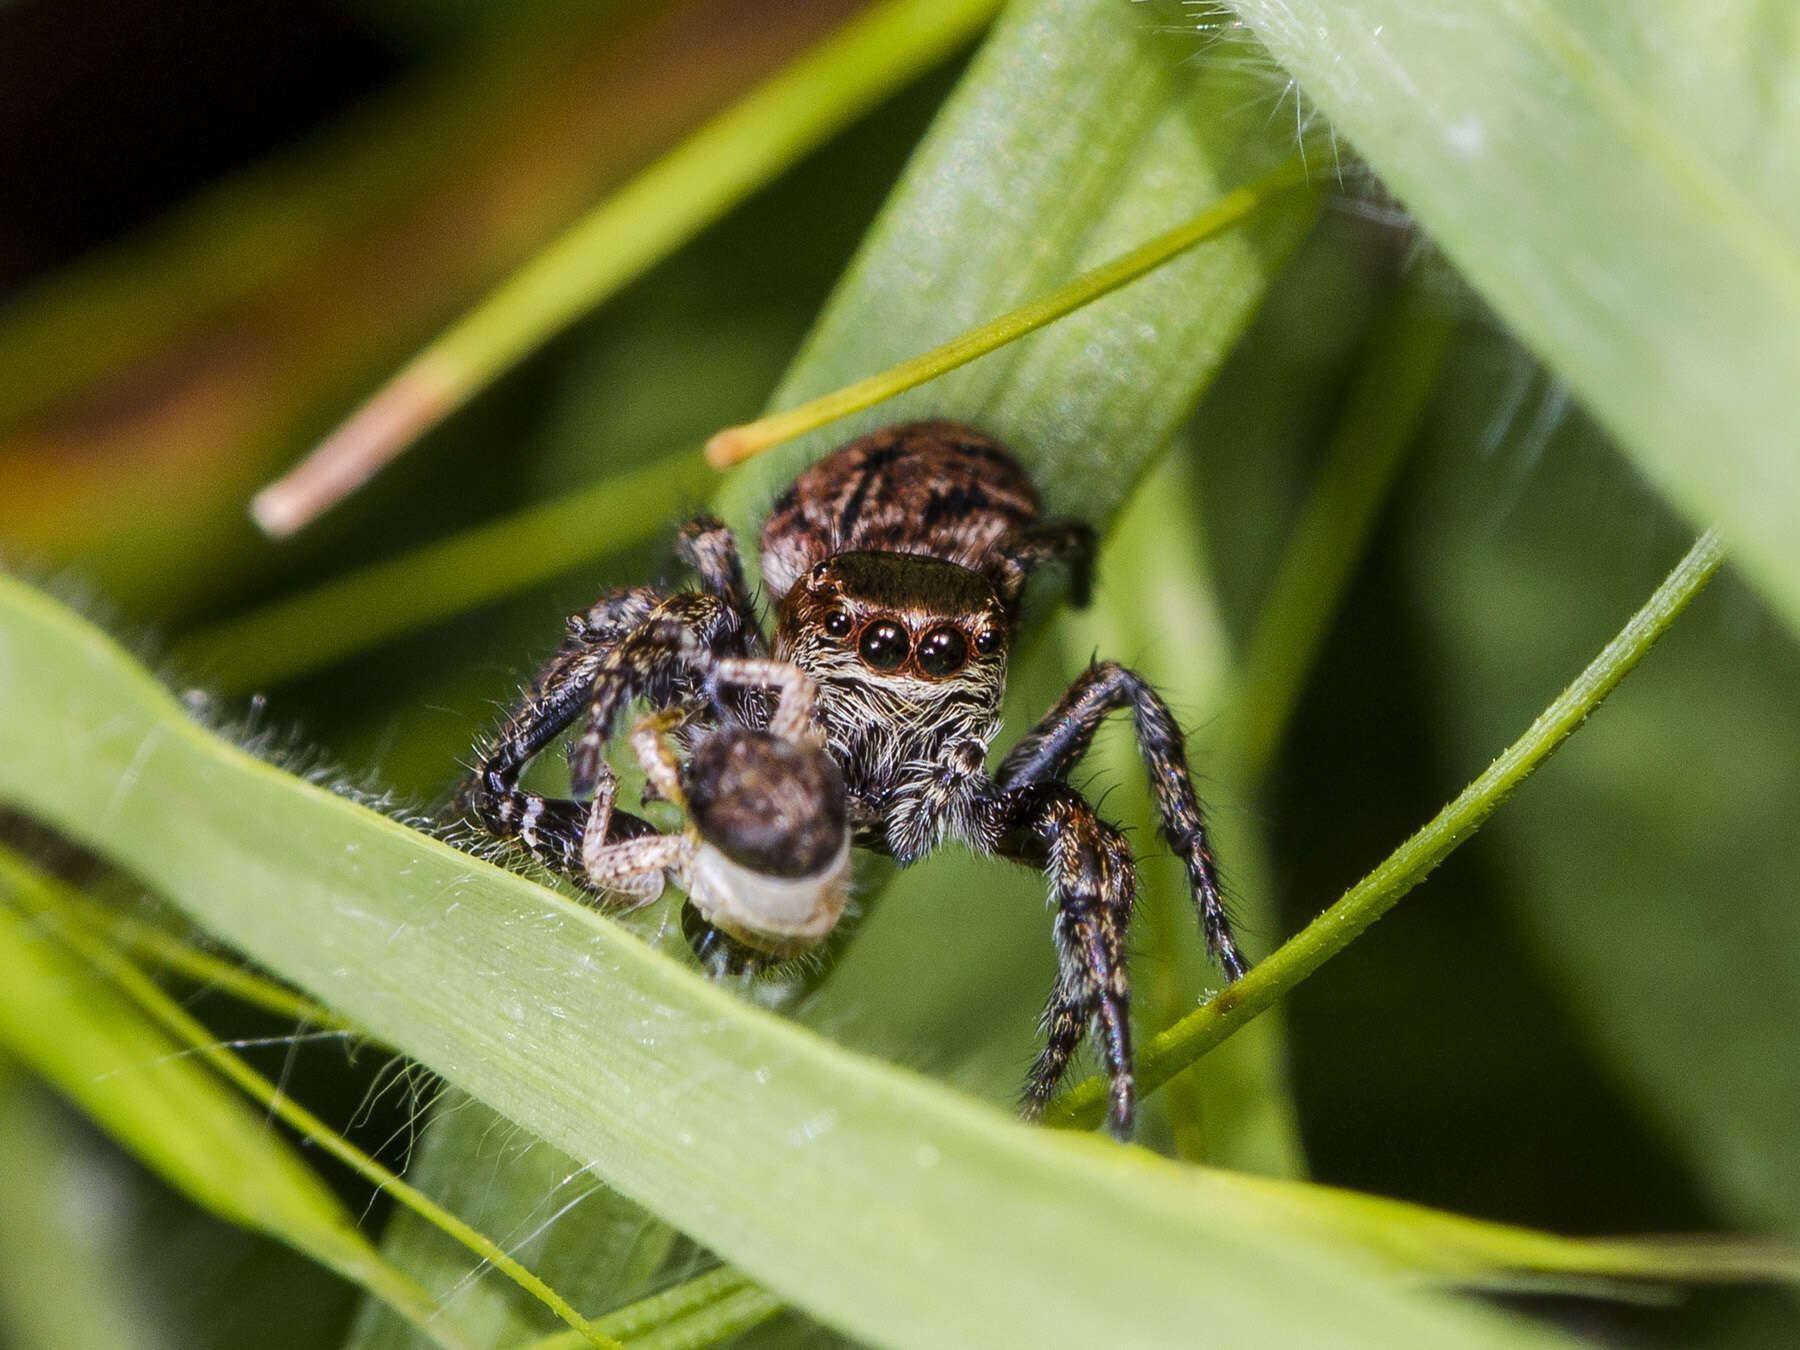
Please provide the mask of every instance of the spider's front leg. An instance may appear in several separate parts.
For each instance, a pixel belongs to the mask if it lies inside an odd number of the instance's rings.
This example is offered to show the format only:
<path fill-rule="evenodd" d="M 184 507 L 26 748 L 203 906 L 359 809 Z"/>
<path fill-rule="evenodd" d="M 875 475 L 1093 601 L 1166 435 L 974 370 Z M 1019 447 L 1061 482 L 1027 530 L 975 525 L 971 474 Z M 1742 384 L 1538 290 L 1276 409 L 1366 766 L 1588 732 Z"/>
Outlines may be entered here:
<path fill-rule="evenodd" d="M 572 801 L 546 798 L 521 787 L 520 777 L 527 763 L 574 722 L 591 699 L 594 684 L 612 644 L 646 618 L 658 601 L 647 588 L 634 588 L 608 594 L 588 610 L 568 619 L 568 634 L 561 648 L 538 673 L 491 743 L 478 756 L 474 777 L 464 790 L 464 800 L 482 826 L 499 838 L 518 839 L 542 864 L 561 874 L 578 878 L 587 810 Z M 610 831 L 615 839 L 633 838 L 653 831 L 649 823 L 623 811 L 611 816 Z"/>
<path fill-rule="evenodd" d="M 698 573 L 701 590 L 677 593 L 660 602 L 636 627 L 616 640 L 593 677 L 585 726 L 569 749 L 573 797 L 587 800 L 607 772 L 603 755 L 619 718 L 632 700 L 642 698 L 658 711 L 695 699 L 704 689 L 718 660 L 760 655 L 765 645 L 744 579 L 735 539 L 722 521 L 703 515 L 685 525 L 678 538 L 678 554 Z"/>
<path fill-rule="evenodd" d="M 1004 758 L 995 777 L 1003 792 L 1035 784 L 1062 782 L 1090 747 L 1095 731 L 1110 712 L 1124 707 L 1132 710 L 1137 745 L 1148 770 L 1163 836 L 1186 870 L 1193 899 L 1208 949 L 1229 981 L 1239 979 L 1248 968 L 1232 931 L 1201 807 L 1193 785 L 1182 734 L 1166 704 L 1151 686 L 1134 671 L 1113 662 L 1096 663 L 1074 682 L 1062 699 Z"/>
<path fill-rule="evenodd" d="M 761 650 L 761 638 L 732 535 L 717 518 L 702 516 L 689 523 L 678 536 L 678 554 L 697 572 L 702 590 L 663 597 L 644 586 L 612 593 L 570 620 L 564 645 L 539 674 L 480 758 L 464 799 L 482 826 L 500 838 L 516 838 L 545 865 L 576 880 L 584 879 L 583 847 L 597 820 L 601 830 L 592 848 L 656 833 L 648 822 L 612 807 L 612 780 L 602 755 L 618 715 L 634 696 L 664 708 L 692 695 L 716 656 L 742 656 Z M 519 780 L 527 764 L 585 713 L 589 723 L 570 748 L 574 799 L 548 799 L 524 789 Z M 596 811 L 580 803 L 591 800 L 603 809 Z"/>
<path fill-rule="evenodd" d="M 1041 1119 L 1090 1023 L 1101 1036 L 1102 1057 L 1110 1080 L 1109 1131 L 1121 1140 L 1130 1138 L 1135 1116 L 1136 1091 L 1129 1019 L 1129 988 L 1124 940 L 1136 894 L 1136 870 L 1127 842 L 1116 827 L 1101 819 L 1084 797 L 1064 783 L 1044 783 L 1004 792 L 995 799 L 998 852 L 1041 867 L 1049 883 L 1056 914 L 1054 931 L 1060 972 L 1043 1017 L 1045 1044 L 1028 1077 L 1021 1108 L 1027 1119 Z"/>

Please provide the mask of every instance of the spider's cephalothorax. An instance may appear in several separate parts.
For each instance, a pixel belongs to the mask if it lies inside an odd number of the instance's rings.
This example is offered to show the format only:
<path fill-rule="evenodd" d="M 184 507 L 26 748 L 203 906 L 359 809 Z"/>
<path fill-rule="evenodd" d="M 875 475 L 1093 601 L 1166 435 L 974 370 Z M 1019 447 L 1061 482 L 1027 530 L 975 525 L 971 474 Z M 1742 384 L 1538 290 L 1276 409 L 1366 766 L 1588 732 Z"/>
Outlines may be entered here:
<path fill-rule="evenodd" d="M 777 611 L 772 661 L 746 594 L 734 544 L 723 524 L 704 518 L 683 531 L 684 554 L 700 573 L 701 589 L 661 598 L 643 589 L 617 594 L 571 622 L 571 637 L 481 762 L 470 803 L 494 832 L 521 839 L 543 860 L 607 890 L 618 877 L 592 861 L 651 832 L 643 820 L 610 809 L 614 783 L 599 754 L 631 698 L 680 713 L 677 721 L 774 727 L 795 686 L 817 692 L 811 717 L 837 770 L 856 842 L 909 863 L 949 839 L 1042 869 L 1051 887 L 1060 973 L 1044 1017 L 1046 1044 L 1026 1083 L 1025 1113 L 1041 1114 L 1090 1024 L 1096 1028 L 1112 1086 L 1109 1126 L 1128 1134 L 1135 1109 L 1124 940 L 1135 897 L 1135 864 L 1120 830 L 1101 819 L 1067 779 L 1110 711 L 1130 709 L 1167 843 L 1184 864 L 1207 944 L 1230 979 L 1244 968 L 1228 923 L 1179 730 L 1161 698 L 1134 672 L 1112 663 L 1095 663 L 991 773 L 987 767 L 1021 595 L 1029 575 L 1047 561 L 1067 564 L 1076 602 L 1085 602 L 1093 539 L 1083 524 L 1042 520 L 1035 492 L 1018 464 L 988 436 L 951 422 L 891 426 L 839 449 L 803 473 L 774 506 L 761 535 L 764 580 Z M 585 712 L 589 723 L 570 748 L 577 796 L 593 793 L 593 809 L 531 796 L 517 785 L 523 763 Z M 768 799 L 787 799 L 787 823 L 808 791 L 795 779 Z M 735 790 L 725 787 L 701 809 L 689 792 L 690 815 L 721 811 Z M 740 892 L 767 875 L 767 858 L 736 878 Z M 719 687 L 719 670 L 734 671 L 735 698 Z M 769 758 L 763 777 L 788 775 Z M 690 736 L 696 762 L 707 744 Z M 768 691 L 783 695 L 770 715 Z"/>

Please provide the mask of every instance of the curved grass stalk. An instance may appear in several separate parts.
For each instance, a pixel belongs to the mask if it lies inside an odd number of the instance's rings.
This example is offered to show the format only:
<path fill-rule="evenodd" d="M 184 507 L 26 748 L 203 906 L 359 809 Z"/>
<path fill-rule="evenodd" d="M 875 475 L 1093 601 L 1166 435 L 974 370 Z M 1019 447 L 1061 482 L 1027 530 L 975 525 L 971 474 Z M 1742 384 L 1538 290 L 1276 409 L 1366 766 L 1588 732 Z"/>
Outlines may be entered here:
<path fill-rule="evenodd" d="M 629 1350 L 698 1350 L 720 1343 L 770 1320 L 782 1310 L 784 1305 L 766 1291 L 754 1286 L 748 1286 L 688 1317 L 633 1340 Z"/>
<path fill-rule="evenodd" d="M 1270 1006 L 1350 944 L 1480 828 L 1499 806 L 1551 757 L 1649 651 L 1723 563 L 1726 551 L 1716 530 L 1703 534 L 1648 600 L 1589 665 L 1490 766 L 1434 818 L 1307 927 L 1241 979 L 1181 1021 L 1151 1039 L 1139 1055 L 1139 1082 L 1146 1094 L 1166 1083 Z M 1092 1076 L 1052 1104 L 1048 1119 L 1061 1125 L 1092 1125 L 1103 1115 L 1106 1084 Z"/>
<path fill-rule="evenodd" d="M 1035 300 L 973 328 L 928 351 L 796 407 L 717 432 L 706 444 L 707 460 L 720 470 L 742 462 L 768 449 L 884 401 L 990 353 L 1141 278 L 1203 242 L 1243 222 L 1277 194 L 1305 187 L 1308 174 L 1299 158 L 1231 192 L 1193 218 Z"/>
<path fill-rule="evenodd" d="M 374 1248 L 330 1189 L 286 1141 L 270 1133 L 265 1119 L 120 994 L 70 942 L 45 890 L 51 883 L 0 849 L 0 1052 L 0 1073 L 18 1057 L 143 1164 L 197 1206 L 249 1231 L 267 1234 L 368 1292 L 445 1350 L 474 1350 L 456 1330 L 441 1322 L 441 1307 L 423 1287 Z"/>
<path fill-rule="evenodd" d="M 0 846 L 0 876 L 11 885 L 13 898 L 36 919 L 54 924 L 61 940 L 118 988 L 150 1018 L 258 1104 L 315 1143 L 370 1184 L 387 1193 L 516 1282 L 583 1337 L 585 1343 L 607 1350 L 623 1350 L 617 1341 L 605 1335 L 500 1246 L 445 1209 L 351 1143 L 253 1069 L 104 938 L 90 932 L 75 906 L 68 905 L 68 888 L 30 867 Z"/>
<path fill-rule="evenodd" d="M 190 945 L 156 927 L 110 909 L 73 888 L 60 887 L 54 897 L 62 912 L 54 917 L 80 924 L 96 939 L 148 958 L 166 969 L 275 1014 L 317 1026 L 353 1031 L 354 1027 L 330 1009 L 257 974 Z M 691 1337 L 703 1326 L 717 1329 L 716 1340 L 735 1334 L 780 1309 L 779 1301 L 754 1286 L 748 1276 L 730 1267 L 723 1267 L 633 1303 L 590 1323 L 603 1336 L 631 1343 L 631 1350 L 642 1350 L 652 1336 L 684 1328 Z M 570 1350 L 591 1343 L 581 1329 L 571 1328 L 532 1343 L 531 1350 Z M 731 1310 L 703 1323 L 697 1315 L 731 1301 Z M 697 1346 L 712 1343 L 712 1339 L 680 1342 Z M 0 869 L 11 862 L 0 849 Z M 742 1320 L 760 1310 L 754 1321 Z M 429 1223 L 433 1216 L 420 1214 Z"/>
<path fill-rule="evenodd" d="M 596 1321 L 595 1326 L 635 1350 L 699 1350 L 740 1333 L 776 1315 L 784 1305 L 733 1267 L 722 1267 L 676 1287 L 644 1298 Z M 581 1343 L 572 1331 L 562 1331 L 529 1343 L 518 1350 L 578 1350 Z"/>
<path fill-rule="evenodd" d="M 291 534 L 360 485 L 428 429 L 537 347 L 643 272 L 897 89 L 953 52 L 982 28 L 998 8 L 997 0 L 885 0 L 862 13 L 703 127 L 583 218 L 412 360 L 286 475 L 257 494 L 250 511 L 264 531 L 279 537 Z"/>

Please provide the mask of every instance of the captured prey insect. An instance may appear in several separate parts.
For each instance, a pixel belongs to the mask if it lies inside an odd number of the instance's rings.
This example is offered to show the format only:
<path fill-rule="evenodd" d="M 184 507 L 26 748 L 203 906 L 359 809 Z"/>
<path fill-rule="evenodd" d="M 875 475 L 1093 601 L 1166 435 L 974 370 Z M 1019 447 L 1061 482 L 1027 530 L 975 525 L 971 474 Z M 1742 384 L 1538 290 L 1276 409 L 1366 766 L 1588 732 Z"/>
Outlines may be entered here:
<path fill-rule="evenodd" d="M 1126 839 L 1067 781 L 1110 712 L 1129 709 L 1167 844 L 1183 863 L 1207 947 L 1230 980 L 1246 968 L 1232 933 L 1179 729 L 1163 700 L 1137 673 L 1112 662 L 1094 663 L 991 772 L 987 767 L 1026 581 L 1047 563 L 1068 567 L 1073 600 L 1086 603 L 1095 538 L 1085 524 L 1042 518 L 1037 494 L 1022 468 L 996 441 L 968 427 L 940 420 L 891 426 L 843 446 L 804 471 L 774 505 L 760 534 L 763 580 L 776 614 L 772 639 L 763 636 L 730 531 L 706 516 L 682 529 L 678 550 L 699 576 L 699 588 L 663 595 L 642 587 L 614 593 L 569 622 L 569 636 L 480 759 L 468 803 L 488 831 L 519 840 L 550 867 L 604 886 L 630 874 L 612 850 L 654 833 L 643 819 L 613 808 L 617 786 L 602 754 L 632 700 L 680 713 L 663 722 L 691 747 L 685 796 L 701 838 L 724 801 L 695 802 L 705 735 L 764 729 L 783 744 L 803 744 L 771 695 L 795 668 L 814 688 L 812 720 L 841 779 L 854 843 L 909 864 L 950 840 L 1041 870 L 1050 886 L 1059 972 L 1043 1017 L 1045 1042 L 1024 1086 L 1022 1113 L 1040 1117 L 1091 1025 L 1110 1079 L 1109 1129 L 1129 1136 L 1136 1104 L 1124 935 L 1136 900 L 1136 867 Z M 558 735 L 585 717 L 569 748 L 575 801 L 542 799 L 519 786 L 520 770 Z M 656 790 L 669 791 L 670 772 L 662 765 Z M 591 876 L 586 859 L 602 860 L 602 877 Z"/>
<path fill-rule="evenodd" d="M 582 858 L 586 880 L 604 893 L 646 904 L 661 895 L 665 876 L 685 892 L 687 934 L 699 955 L 731 969 L 805 953 L 832 932 L 844 910 L 850 873 L 848 811 L 842 776 L 812 724 L 816 688 L 800 669 L 783 663 L 728 658 L 718 663 L 712 680 L 775 687 L 780 696 L 764 730 L 729 722 L 700 732 L 683 767 L 665 739 L 693 716 L 683 709 L 668 709 L 640 718 L 629 739 L 646 777 L 645 796 L 679 806 L 687 822 L 679 832 L 609 839 L 611 806 L 597 796 L 583 831 Z"/>

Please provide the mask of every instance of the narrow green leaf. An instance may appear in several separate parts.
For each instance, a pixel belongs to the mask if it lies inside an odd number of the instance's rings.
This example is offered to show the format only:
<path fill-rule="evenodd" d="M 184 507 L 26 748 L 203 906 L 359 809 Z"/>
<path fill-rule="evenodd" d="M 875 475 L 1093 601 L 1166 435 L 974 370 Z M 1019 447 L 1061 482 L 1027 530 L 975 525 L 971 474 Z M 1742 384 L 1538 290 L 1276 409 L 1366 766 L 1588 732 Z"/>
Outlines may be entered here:
<path fill-rule="evenodd" d="M 640 1339 L 689 1321 L 694 1316 L 749 1291 L 758 1293 L 747 1276 L 729 1267 L 721 1267 L 651 1296 L 643 1298 L 600 1319 L 598 1326 L 610 1335 L 636 1347 Z M 526 1350 L 579 1350 L 579 1344 L 568 1331 L 562 1331 L 530 1343 Z"/>
<path fill-rule="evenodd" d="M 6 1186 L 0 1186 L 0 1342 L 33 1350 L 175 1350 L 150 1316 L 134 1276 L 131 1253 L 110 1224 L 93 1222 L 93 1216 L 108 1210 L 113 1179 L 92 1166 L 92 1150 L 72 1134 L 54 1101 L 10 1058 L 0 1054 L 0 1157 L 5 1159 Z"/>
<path fill-rule="evenodd" d="M 1547 1344 L 1551 1339 L 1487 1312 L 1398 1287 L 1358 1254 L 1300 1230 L 1255 1196 L 1139 1151 L 1028 1127 L 907 1072 L 861 1058 L 749 1005 L 651 950 L 602 916 L 255 761 L 191 723 L 174 700 L 100 633 L 14 581 L 0 584 L 0 797 L 114 857 L 220 936 L 595 1170 L 598 1175 L 755 1276 L 770 1292 L 855 1335 L 890 1346 L 1186 1344 L 1201 1320 L 1224 1338 L 1381 1346 Z M 1084 1288 L 1105 1289 L 1105 1300 L 1086 1298 L 1060 1277 L 1069 1250 L 1083 1252 Z"/>
<path fill-rule="evenodd" d="M 46 927 L 54 926 L 60 939 L 110 979 L 150 1021 L 257 1103 L 265 1112 L 296 1129 L 306 1139 L 491 1264 L 600 1350 L 619 1350 L 617 1344 L 598 1334 L 555 1290 L 487 1236 L 448 1211 L 369 1156 L 214 1039 L 202 1023 L 135 967 L 80 926 L 79 908 L 68 904 L 65 885 L 32 869 L 9 850 L 0 845 L 0 883 L 11 885 L 13 902 Z M 397 1277 L 406 1286 L 416 1288 L 407 1276 Z M 380 1273 L 394 1274 L 383 1260 Z M 428 1298 L 434 1316 L 441 1310 Z"/>
<path fill-rule="evenodd" d="M 159 928 L 99 903 L 69 888 L 59 893 L 59 904 L 65 917 L 80 924 L 102 942 L 130 956 L 139 957 L 201 985 L 299 1024 L 356 1033 L 332 1010 L 231 961 L 198 948 Z M 5 858 L 4 846 L 0 846 L 0 860 Z"/>
<path fill-rule="evenodd" d="M 381 1298 L 447 1347 L 461 1344 L 442 1330 L 430 1330 L 435 1307 L 423 1290 L 383 1262 L 327 1187 L 265 1122 L 169 1037 L 10 905 L 0 903 L 0 1045 L 54 1084 L 120 1143 L 177 1189 L 231 1222 L 275 1236 Z M 32 884 L 32 875 L 9 861 L 0 877 L 0 894 L 13 900 Z"/>
<path fill-rule="evenodd" d="M 1800 626 L 1800 457 L 1794 454 L 1800 348 L 1800 158 L 1790 151 L 1800 139 L 1800 8 L 1756 0 L 1729 0 L 1704 6 L 1537 0 L 1424 7 L 1401 0 L 1232 0 L 1249 24 L 1513 328 L 1570 384 L 1654 481 L 1698 524 L 1722 523 L 1746 569 L 1793 623 Z"/>
<path fill-rule="evenodd" d="M 794 408 L 718 432 L 706 442 L 707 460 L 719 468 L 729 467 L 788 440 L 885 401 L 1007 345 L 1139 279 L 1201 243 L 1237 226 L 1279 193 L 1305 187 L 1308 177 L 1298 161 L 1231 192 L 1190 220 L 1022 306 L 979 325 L 933 349 Z"/>
<path fill-rule="evenodd" d="M 1299 1229 L 1361 1246 L 1374 1258 L 1399 1270 L 1469 1288 L 1547 1291 L 1631 1297 L 1630 1281 L 1656 1282 L 1710 1283 L 1760 1280 L 1800 1284 L 1800 1250 L 1778 1241 L 1710 1236 L 1677 1236 L 1573 1238 L 1518 1226 L 1473 1219 L 1391 1199 L 1317 1185 L 1303 1187 L 1242 1175 L 1228 1175 L 1223 1184 L 1228 1190 L 1284 1208 Z"/>
<path fill-rule="evenodd" d="M 1225 722 L 1223 756 L 1255 779 L 1267 772 L 1390 487 L 1417 432 L 1455 330 L 1456 316 L 1432 281 L 1436 268 L 1417 267 L 1376 323 L 1320 469 L 1270 587 L 1267 600 L 1248 643 Z"/>
<path fill-rule="evenodd" d="M 666 527 L 668 518 L 712 481 L 697 452 L 653 463 L 335 578 L 315 588 L 195 634 L 176 645 L 171 654 L 178 664 L 225 691 L 239 692 L 273 684 L 329 665 L 347 656 L 638 544 Z"/>
<path fill-rule="evenodd" d="M 575 1307 L 590 1311 L 615 1307 L 651 1287 L 675 1237 L 666 1228 L 591 1175 L 580 1163 L 460 1092 L 440 1092 L 407 1168 L 407 1182 L 476 1230 L 488 1234 Z M 429 1290 L 468 1339 L 482 1346 L 504 1347 L 549 1334 L 558 1325 L 543 1306 L 426 1218 L 409 1210 L 395 1214 L 381 1240 L 382 1255 Z M 347 1343 L 348 1350 L 396 1350 L 419 1345 L 416 1331 L 379 1302 L 367 1300 Z M 592 1323 L 601 1334 L 619 1340 L 632 1332 L 613 1329 L 611 1316 Z M 568 1330 L 564 1344 L 581 1348 L 589 1343 L 579 1331 Z M 672 1306 L 669 1319 L 687 1310 Z M 746 1277 L 733 1275 L 735 1289 Z"/>

